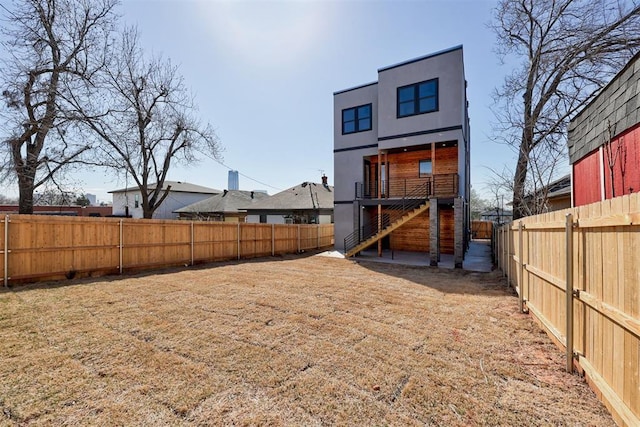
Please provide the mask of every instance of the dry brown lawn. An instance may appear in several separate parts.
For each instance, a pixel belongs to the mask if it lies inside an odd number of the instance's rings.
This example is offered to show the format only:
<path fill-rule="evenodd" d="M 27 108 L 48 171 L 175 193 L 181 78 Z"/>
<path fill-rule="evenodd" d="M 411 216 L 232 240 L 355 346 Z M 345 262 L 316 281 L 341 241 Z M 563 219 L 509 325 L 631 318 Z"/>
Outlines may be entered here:
<path fill-rule="evenodd" d="M 498 275 L 365 263 L 318 256 L 280 258 L 169 271 L 155 274 L 27 286 L 0 293 L 0 424 L 39 425 L 418 425 L 466 426 L 614 425 L 611 418 L 580 377 L 564 373 L 563 355 L 529 318 L 518 313 L 517 300 Z"/>

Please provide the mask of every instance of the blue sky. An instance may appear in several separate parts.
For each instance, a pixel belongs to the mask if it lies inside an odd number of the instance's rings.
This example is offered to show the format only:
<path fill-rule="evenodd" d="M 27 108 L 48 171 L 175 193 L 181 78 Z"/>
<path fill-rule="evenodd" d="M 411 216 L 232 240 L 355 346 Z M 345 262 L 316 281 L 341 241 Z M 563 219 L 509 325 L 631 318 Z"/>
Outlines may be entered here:
<path fill-rule="evenodd" d="M 509 147 L 490 142 L 492 91 L 509 71 L 493 53 L 494 35 L 487 27 L 495 1 L 473 0 L 438 0 L 379 2 L 365 1 L 233 1 L 123 0 L 123 22 L 138 25 L 144 47 L 150 52 L 161 53 L 179 66 L 187 84 L 195 94 L 201 118 L 214 126 L 224 148 L 222 162 L 240 172 L 240 189 L 265 189 L 271 194 L 304 181 L 320 181 L 321 170 L 333 181 L 333 92 L 376 80 L 378 68 L 458 45 L 463 44 L 472 132 L 472 186 L 482 192 L 490 174 L 486 167 L 501 170 L 505 163 L 512 164 L 516 161 Z M 227 168 L 209 159 L 197 164 L 173 169 L 168 178 L 221 189 L 227 188 Z M 123 186 L 114 178 L 98 171 L 76 174 L 85 191 L 96 194 L 100 200 L 111 200 L 106 191 Z"/>

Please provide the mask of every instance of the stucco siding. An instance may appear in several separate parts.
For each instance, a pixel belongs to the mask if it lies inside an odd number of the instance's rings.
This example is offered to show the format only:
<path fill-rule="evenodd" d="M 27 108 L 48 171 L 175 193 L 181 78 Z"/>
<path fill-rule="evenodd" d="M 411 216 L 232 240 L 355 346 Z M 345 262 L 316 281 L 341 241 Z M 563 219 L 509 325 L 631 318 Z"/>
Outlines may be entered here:
<path fill-rule="evenodd" d="M 378 77 L 378 118 L 379 122 L 378 137 L 382 138 L 423 131 L 427 129 L 441 129 L 463 125 L 462 120 L 464 104 L 459 101 L 463 98 L 464 74 L 462 66 L 462 48 L 401 66 L 380 71 Z M 438 79 L 438 111 L 399 118 L 397 118 L 397 91 L 400 87 L 432 79 Z"/>

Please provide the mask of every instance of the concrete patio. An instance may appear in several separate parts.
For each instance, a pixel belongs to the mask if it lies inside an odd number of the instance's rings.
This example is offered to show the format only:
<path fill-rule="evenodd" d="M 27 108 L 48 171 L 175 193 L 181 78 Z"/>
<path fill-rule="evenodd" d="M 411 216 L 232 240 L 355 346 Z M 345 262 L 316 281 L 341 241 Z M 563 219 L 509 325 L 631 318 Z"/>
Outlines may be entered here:
<path fill-rule="evenodd" d="M 355 259 L 364 261 L 389 263 L 418 266 L 430 266 L 430 261 L 429 253 L 402 251 L 383 250 L 382 255 L 380 257 L 375 249 L 368 249 L 360 253 Z M 478 240 L 470 241 L 469 248 L 465 254 L 463 265 L 463 270 L 478 272 L 488 272 L 492 271 L 493 265 L 491 257 L 491 240 Z M 450 255 L 442 254 L 438 266 L 439 268 L 454 269 L 454 256 Z"/>

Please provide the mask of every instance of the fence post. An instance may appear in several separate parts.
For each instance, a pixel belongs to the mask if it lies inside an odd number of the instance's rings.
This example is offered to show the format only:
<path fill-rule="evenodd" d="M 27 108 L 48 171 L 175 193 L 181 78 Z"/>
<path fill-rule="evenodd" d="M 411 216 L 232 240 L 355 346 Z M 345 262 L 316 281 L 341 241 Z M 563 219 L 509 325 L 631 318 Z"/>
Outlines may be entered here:
<path fill-rule="evenodd" d="M 512 286 L 511 279 L 511 261 L 510 257 L 511 245 L 511 223 L 506 224 L 506 230 L 505 237 L 506 235 L 505 248 L 505 259 L 506 275 L 508 286 Z"/>
<path fill-rule="evenodd" d="M 566 365 L 567 372 L 572 373 L 573 371 L 573 261 L 573 217 L 571 213 L 566 214 L 566 292 Z"/>
<path fill-rule="evenodd" d="M 499 228 L 496 223 L 496 226 L 494 226 L 495 244 L 495 258 L 496 264 L 498 268 L 501 268 L 501 261 L 500 256 L 501 258 L 500 252 L 501 248 L 500 241 L 500 228 Z"/>
<path fill-rule="evenodd" d="M 120 219 L 119 224 L 119 272 L 122 276 L 123 272 L 123 221 L 124 220 Z"/>
<path fill-rule="evenodd" d="M 275 256 L 275 224 L 272 224 L 271 230 L 272 236 L 272 256 Z"/>
<path fill-rule="evenodd" d="M 321 245 L 320 244 L 320 224 L 316 224 L 317 242 L 317 248 L 315 249 L 319 249 Z"/>
<path fill-rule="evenodd" d="M 10 219 L 8 214 L 7 216 L 6 214 L 4 222 L 4 287 L 8 287 L 8 256 L 9 250 L 8 246 L 9 238 L 9 233 L 8 231 Z"/>
<path fill-rule="evenodd" d="M 518 285 L 519 293 L 519 309 L 520 313 L 524 312 L 523 306 L 524 304 L 524 297 L 523 293 L 524 289 L 524 275 L 523 242 L 523 225 L 522 221 L 519 221 L 518 229 L 519 241 L 518 259 L 519 261 L 519 281 Z"/>
<path fill-rule="evenodd" d="M 301 249 L 301 227 L 299 223 L 297 228 L 298 246 L 298 253 L 300 253 Z"/>
<path fill-rule="evenodd" d="M 191 237 L 191 264 L 193 267 L 194 263 L 194 223 L 192 220 L 190 225 Z"/>
<path fill-rule="evenodd" d="M 237 227 L 237 259 L 240 260 L 241 256 L 241 233 L 240 222 L 238 222 Z"/>

